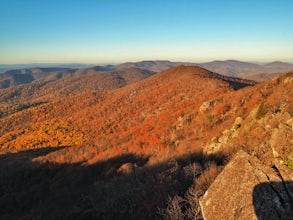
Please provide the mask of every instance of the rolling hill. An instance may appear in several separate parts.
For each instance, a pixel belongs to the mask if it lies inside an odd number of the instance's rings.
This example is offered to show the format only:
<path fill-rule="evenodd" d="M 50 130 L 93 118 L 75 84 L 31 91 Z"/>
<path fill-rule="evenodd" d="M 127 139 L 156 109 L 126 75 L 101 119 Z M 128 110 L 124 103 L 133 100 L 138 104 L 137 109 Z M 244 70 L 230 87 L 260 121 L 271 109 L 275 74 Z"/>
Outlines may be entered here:
<path fill-rule="evenodd" d="M 40 105 L 51 101 L 55 101 L 61 98 L 75 95 L 86 92 L 100 92 L 119 88 L 146 78 L 154 74 L 154 72 L 135 68 L 126 68 L 115 71 L 100 72 L 101 68 L 99 67 L 93 67 L 93 68 L 78 70 L 67 70 L 60 72 L 51 72 L 42 79 L 32 83 L 4 89 L 0 89 L 0 104 L 1 108 L 0 113 L 0 118 L 8 114 L 27 108 Z"/>
<path fill-rule="evenodd" d="M 6 88 L 34 82 L 38 80 L 48 80 L 50 81 L 68 77 L 85 75 L 97 72 L 111 71 L 129 68 L 138 68 L 155 72 L 159 72 L 169 68 L 181 65 L 191 66 L 196 65 L 200 66 L 213 72 L 219 73 L 223 75 L 259 81 L 264 81 L 275 77 L 283 73 L 293 70 L 293 64 L 286 63 L 278 61 L 261 65 L 253 63 L 237 61 L 237 60 L 216 61 L 204 63 L 173 62 L 165 60 L 157 60 L 155 61 L 150 61 L 132 62 L 122 63 L 117 65 L 95 66 L 87 68 L 74 69 L 59 67 L 36 68 L 26 69 L 16 69 L 7 71 L 4 73 L 0 74 L 0 88 Z M 74 67 L 76 66 L 72 65 L 70 66 Z"/>
<path fill-rule="evenodd" d="M 31 69 L 10 70 L 2 74 L 0 74 L 0 88 L 6 88 L 16 86 L 22 84 L 27 84 L 39 79 L 45 78 L 49 76 L 50 75 L 58 76 L 59 73 L 63 71 L 69 69 L 61 68 L 35 68 Z"/>
<path fill-rule="evenodd" d="M 145 80 L 118 90 L 111 90 L 105 93 L 86 91 L 75 96 L 66 97 L 59 100 L 57 99 L 47 105 L 43 105 L 38 108 L 29 109 L 13 116 L 19 117 L 21 121 L 22 130 L 26 130 L 25 128 L 24 119 L 27 118 L 26 114 L 33 116 L 36 115 L 37 121 L 31 119 L 26 122 L 33 127 L 39 127 L 32 124 L 43 119 L 37 114 L 44 114 L 40 112 L 49 112 L 43 116 L 48 120 L 53 120 L 68 121 L 70 117 L 70 123 L 77 123 L 71 127 L 83 130 L 81 136 L 87 135 L 90 143 L 93 144 L 97 137 L 118 135 L 122 137 L 111 137 L 106 141 L 109 145 L 112 138 L 116 142 L 124 138 L 132 133 L 142 132 L 144 124 L 153 123 L 149 127 L 154 127 L 156 122 L 155 118 L 161 114 L 168 124 L 160 126 L 168 128 L 172 127 L 172 122 L 180 117 L 181 111 L 188 111 L 208 97 L 212 98 L 215 94 L 220 94 L 249 85 L 253 85 L 255 82 L 231 78 L 219 75 L 198 67 L 187 67 L 181 66 L 167 70 Z M 86 116 L 91 114 L 92 120 L 83 119 L 82 115 Z M 163 135 L 158 131 L 153 134 L 154 138 Z M 10 118 L 3 119 L 11 126 Z M 111 125 L 105 131 L 105 124 L 110 123 Z M 144 123 L 138 123 L 138 119 L 143 121 L 149 119 Z M 138 131 L 127 126 L 137 127 Z M 12 122 L 18 124 L 16 117 Z M 7 144 L 2 144 L 3 151 Z M 156 102 L 152 97 L 157 97 Z M 169 111 L 175 107 L 175 111 Z M 107 123 L 103 119 L 107 117 Z M 86 126 L 83 123 L 91 123 Z M 1 129 L 5 129 L 4 123 Z M 141 107 L 145 111 L 140 111 Z M 14 147 L 18 145 L 14 142 Z M 158 94 L 164 94 L 162 97 Z M 103 134 L 104 130 L 107 134 Z M 150 134 L 154 132 L 146 132 Z M 169 91 L 166 94 L 165 90 Z M 174 116 L 169 115 L 174 113 Z M 158 141 L 163 142 L 164 140 Z M 126 132 L 126 134 L 121 133 Z"/>
<path fill-rule="evenodd" d="M 22 69 L 10 70 L 4 73 L 0 74 L 0 88 L 6 88 L 13 87 L 18 85 L 27 84 L 37 81 L 51 81 L 74 76 L 79 76 L 91 74 L 99 72 L 114 70 L 114 67 L 110 65 L 106 66 L 96 66 L 84 69 L 78 69 L 60 68 L 54 67 L 46 68 L 42 68 Z"/>

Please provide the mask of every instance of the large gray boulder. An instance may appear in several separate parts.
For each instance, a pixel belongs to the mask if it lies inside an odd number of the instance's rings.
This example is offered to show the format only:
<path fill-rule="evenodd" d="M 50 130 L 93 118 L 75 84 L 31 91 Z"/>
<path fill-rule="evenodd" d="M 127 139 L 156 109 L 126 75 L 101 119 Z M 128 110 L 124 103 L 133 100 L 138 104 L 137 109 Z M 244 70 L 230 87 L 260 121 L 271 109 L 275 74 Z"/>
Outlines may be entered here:
<path fill-rule="evenodd" d="M 255 157 L 249 155 L 243 151 L 239 151 L 226 166 L 209 188 L 200 200 L 200 204 L 203 216 L 205 220 L 212 220 L 249 219 L 251 220 L 256 219 L 262 220 L 273 219 L 293 219 L 293 193 L 292 170 L 285 167 L 278 168 L 277 166 L 269 167 L 264 165 Z"/>

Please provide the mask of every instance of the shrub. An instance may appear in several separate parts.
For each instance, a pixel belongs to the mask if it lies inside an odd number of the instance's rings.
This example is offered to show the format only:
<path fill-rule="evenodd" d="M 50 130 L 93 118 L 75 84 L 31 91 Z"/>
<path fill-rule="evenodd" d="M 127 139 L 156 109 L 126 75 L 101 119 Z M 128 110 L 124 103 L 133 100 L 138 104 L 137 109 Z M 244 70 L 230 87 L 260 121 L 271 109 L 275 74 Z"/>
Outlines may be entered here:
<path fill-rule="evenodd" d="M 195 178 L 199 176 L 202 172 L 202 168 L 200 164 L 198 163 L 192 163 L 188 165 L 183 168 L 184 172 L 184 174 L 188 177 L 190 177 L 194 179 Z"/>
<path fill-rule="evenodd" d="M 166 209 L 160 209 L 159 212 L 166 220 L 178 220 L 185 219 L 185 215 L 182 209 L 184 205 L 185 201 L 183 198 L 177 195 L 176 194 L 173 198 L 171 197 L 168 198 L 168 202 L 167 207 Z"/>
<path fill-rule="evenodd" d="M 186 218 L 189 219 L 194 219 L 199 220 L 203 219 L 199 202 L 199 199 L 203 194 L 195 189 L 194 187 L 190 187 L 190 188 L 187 192 L 185 196 L 186 201 L 187 205 L 186 212 Z"/>
<path fill-rule="evenodd" d="M 209 123 L 212 122 L 213 118 L 212 114 L 211 116 L 210 114 L 207 118 L 207 122 Z"/>
<path fill-rule="evenodd" d="M 159 210 L 159 214 L 165 218 L 163 219 L 168 219 L 172 220 L 175 219 L 192 219 L 203 220 L 202 215 L 199 203 L 199 198 L 204 195 L 205 192 L 223 168 L 223 166 L 218 166 L 213 159 L 213 161 L 204 161 L 202 165 L 199 163 L 195 162 L 183 167 L 183 171 L 186 176 L 193 177 L 194 181 L 192 186 L 185 192 L 184 197 L 181 197 L 177 195 L 168 198 L 167 207 Z"/>
<path fill-rule="evenodd" d="M 256 118 L 259 119 L 263 118 L 266 114 L 268 111 L 268 107 L 262 102 L 258 108 L 256 115 Z"/>
<path fill-rule="evenodd" d="M 284 164 L 289 168 L 293 170 L 293 159 L 288 159 L 284 161 Z"/>
<path fill-rule="evenodd" d="M 194 186 L 197 191 L 202 193 L 203 194 L 208 188 L 212 183 L 220 172 L 222 171 L 223 167 L 224 166 L 218 166 L 213 162 L 209 162 L 206 164 L 206 168 L 202 173 L 194 182 Z"/>

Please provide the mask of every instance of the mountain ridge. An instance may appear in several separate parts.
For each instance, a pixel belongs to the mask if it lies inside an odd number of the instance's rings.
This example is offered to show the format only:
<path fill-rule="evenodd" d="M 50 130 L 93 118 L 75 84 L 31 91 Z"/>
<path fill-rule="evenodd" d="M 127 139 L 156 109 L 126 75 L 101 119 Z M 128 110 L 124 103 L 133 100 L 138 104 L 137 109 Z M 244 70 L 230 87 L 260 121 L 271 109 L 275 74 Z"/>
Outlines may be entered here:
<path fill-rule="evenodd" d="M 154 71 L 161 71 L 166 69 L 172 67 L 180 65 L 197 65 L 207 69 L 211 71 L 219 73 L 223 75 L 260 81 L 266 80 L 285 72 L 292 71 L 293 69 L 293 64 L 281 62 L 276 61 L 271 63 L 263 64 L 259 64 L 234 60 L 226 60 L 222 61 L 216 61 L 201 63 L 176 62 L 164 61 L 143 61 L 139 62 L 127 63 L 117 65 L 118 68 L 122 66 L 135 66 L 141 68 L 150 69 Z M 268 73 L 268 76 L 264 77 L 262 76 Z"/>
<path fill-rule="evenodd" d="M 94 82 L 92 89 L 87 90 L 80 85 L 81 91 L 72 92 L 57 97 L 58 91 L 46 102 L 18 110 L 0 118 L 0 169 L 0 181 L 4 196 L 0 198 L 1 215 L 17 220 L 20 216 L 30 218 L 38 217 L 43 218 L 61 216 L 66 219 L 81 218 L 91 219 L 120 216 L 136 219 L 171 217 L 179 213 L 183 216 L 201 217 L 198 201 L 230 159 L 241 149 L 267 166 L 289 167 L 293 157 L 291 150 L 293 114 L 292 96 L 293 71 L 267 81 L 259 83 L 221 75 L 197 66 L 177 66 L 155 74 L 146 70 L 136 69 L 143 77 L 125 84 L 118 88 L 114 86 L 104 90 L 97 90 Z M 111 72 L 100 72 L 91 74 L 65 78 L 50 82 L 54 85 L 68 81 L 74 88 L 80 83 L 85 86 L 99 76 L 105 76 Z M 126 68 L 124 76 L 119 69 L 114 71 L 114 78 L 119 75 L 118 82 L 125 82 L 134 76 Z M 26 89 L 29 84 L 2 90 L 12 91 L 6 102 L 15 97 L 14 103 L 19 101 L 18 88 Z M 170 213 L 173 204 L 180 208 Z M 9 187 L 12 181 L 15 185 L 13 190 Z M 232 86 L 236 82 L 243 86 Z"/>
<path fill-rule="evenodd" d="M 6 88 L 22 84 L 25 84 L 33 82 L 37 80 L 56 80 L 61 78 L 79 75 L 84 75 L 96 72 L 97 71 L 112 71 L 132 67 L 158 72 L 162 71 L 169 68 L 181 65 L 191 66 L 195 65 L 200 66 L 214 72 L 216 72 L 226 76 L 230 76 L 258 81 L 262 81 L 267 80 L 286 72 L 293 70 L 293 64 L 278 61 L 261 65 L 259 64 L 252 63 L 234 60 L 217 61 L 202 63 L 176 62 L 172 62 L 167 60 L 147 60 L 149 61 L 133 62 L 129 62 L 116 65 L 94 66 L 84 69 L 75 69 L 55 67 L 45 68 L 39 68 L 10 70 L 0 74 L 0 88 Z"/>

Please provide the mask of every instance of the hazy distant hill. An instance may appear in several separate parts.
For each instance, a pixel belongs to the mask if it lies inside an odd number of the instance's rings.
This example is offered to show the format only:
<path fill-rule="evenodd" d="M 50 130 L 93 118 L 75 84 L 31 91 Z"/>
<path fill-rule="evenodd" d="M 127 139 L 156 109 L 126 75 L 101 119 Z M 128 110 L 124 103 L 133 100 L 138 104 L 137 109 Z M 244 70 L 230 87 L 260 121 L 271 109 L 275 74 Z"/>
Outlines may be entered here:
<path fill-rule="evenodd" d="M 262 65 L 253 63 L 237 61 L 238 60 L 227 60 L 225 61 L 216 61 L 204 63 L 187 63 L 181 62 L 159 61 L 147 61 L 135 62 L 131 63 L 131 62 L 120 64 L 116 66 L 118 68 L 127 66 L 128 67 L 136 67 L 150 70 L 158 72 L 175 66 L 182 65 L 197 65 L 207 69 L 211 71 L 219 73 L 223 75 L 243 78 L 261 81 L 269 79 L 282 73 L 287 72 L 293 70 L 293 64 L 286 63 L 282 62 L 275 62 Z"/>
<path fill-rule="evenodd" d="M 274 78 L 280 76 L 281 73 L 279 72 L 275 73 L 260 73 L 252 74 L 245 77 L 248 79 L 253 80 L 259 82 L 269 80 Z M 285 72 L 287 72 L 286 70 Z"/>
<path fill-rule="evenodd" d="M 252 72 L 257 70 L 261 68 L 261 66 L 257 64 L 252 63 L 244 62 L 233 60 L 228 60 L 224 61 L 216 61 L 205 63 L 203 63 L 199 64 L 203 67 L 208 69 L 212 71 L 218 72 L 218 73 L 230 76 L 240 76 L 238 75 L 242 72 Z"/>
<path fill-rule="evenodd" d="M 277 62 L 268 63 L 264 65 L 264 67 L 269 68 L 279 68 L 279 72 L 280 71 L 283 69 L 288 68 L 292 68 L 293 64 L 281 62 L 279 61 L 275 61 Z"/>
<path fill-rule="evenodd" d="M 261 81 L 268 79 L 269 79 L 273 76 L 279 75 L 279 74 L 293 70 L 293 64 L 286 63 L 280 62 L 275 62 L 262 65 L 247 62 L 243 62 L 234 60 L 229 60 L 225 61 L 217 61 L 199 64 L 203 67 L 221 74 L 243 78 L 252 79 L 256 80 Z M 274 73 L 276 75 L 270 75 Z M 262 75 L 258 74 L 263 74 L 263 78 Z M 254 76 L 258 75 L 258 77 Z M 268 76 L 265 75 L 268 74 Z"/>
<path fill-rule="evenodd" d="M 25 84 L 30 83 L 36 80 L 42 79 L 53 76 L 54 74 L 57 78 L 61 73 L 63 71 L 68 71 L 71 69 L 63 68 L 59 68 L 53 67 L 55 68 L 36 68 L 28 69 L 10 70 L 2 74 L 0 74 L 0 88 L 6 88 L 22 84 Z"/>
<path fill-rule="evenodd" d="M 31 64 L 0 64 L 0 73 L 3 73 L 10 70 L 24 69 L 39 68 L 49 68 L 53 67 L 54 68 L 68 68 L 73 69 L 88 68 L 93 66 L 97 66 L 95 64 L 91 64 L 73 63 L 63 63 L 65 64 L 59 63 L 33 63 Z"/>
<path fill-rule="evenodd" d="M 110 65 L 106 65 L 108 66 L 97 66 L 84 69 L 74 69 L 54 67 L 46 68 L 40 68 L 22 69 L 10 70 L 4 73 L 0 74 L 0 88 L 5 88 L 12 87 L 17 85 L 26 84 L 33 82 L 37 80 L 45 80 L 50 81 L 68 77 L 86 75 L 102 71 L 107 71 L 114 70 L 114 66 Z"/>
<path fill-rule="evenodd" d="M 0 65 L 0 71 L 1 73 L 1 67 L 10 69 L 10 70 L 2 74 L 0 73 L 0 88 L 5 88 L 25 83 L 29 83 L 41 78 L 43 79 L 54 80 L 66 77 L 80 75 L 85 75 L 89 72 L 100 71 L 110 71 L 117 69 L 133 67 L 158 72 L 165 70 L 169 68 L 181 65 L 189 66 L 198 65 L 211 71 L 219 73 L 223 75 L 236 77 L 260 81 L 271 79 L 279 74 L 293 70 L 293 64 L 276 61 L 271 63 L 264 64 L 260 64 L 245 62 L 234 60 L 216 61 L 203 63 L 173 62 L 165 60 L 157 60 L 153 61 L 149 60 L 150 61 L 132 62 L 128 62 L 115 65 L 97 66 L 87 67 L 90 65 L 84 64 L 56 64 L 56 66 L 51 66 L 47 68 L 36 68 L 34 64 L 25 65 L 35 68 L 26 69 L 20 68 L 24 65 L 15 65 L 11 66 L 7 65 Z M 11 67 L 18 67 L 12 70 Z"/>
<path fill-rule="evenodd" d="M 152 71 L 159 72 L 167 69 L 173 67 L 181 65 L 191 66 L 192 65 L 196 65 L 195 63 L 181 62 L 173 62 L 165 60 L 158 60 L 154 61 L 149 61 L 133 62 L 129 62 L 116 65 L 116 68 L 134 67 L 151 70 Z"/>

